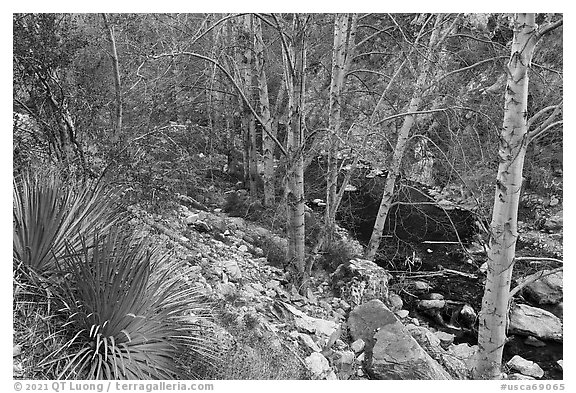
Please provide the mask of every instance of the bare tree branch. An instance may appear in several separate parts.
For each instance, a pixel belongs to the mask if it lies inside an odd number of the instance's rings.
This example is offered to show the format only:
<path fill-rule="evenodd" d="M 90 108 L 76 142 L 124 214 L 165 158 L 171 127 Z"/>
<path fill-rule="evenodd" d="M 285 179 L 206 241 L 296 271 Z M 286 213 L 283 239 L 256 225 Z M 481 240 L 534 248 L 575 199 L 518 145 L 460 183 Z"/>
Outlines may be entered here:
<path fill-rule="evenodd" d="M 536 274 L 529 279 L 523 281 L 510 291 L 509 295 L 509 299 L 512 299 L 514 295 L 515 295 L 524 288 L 528 285 L 545 277 L 554 274 L 563 270 L 563 266 L 549 271 L 541 271 Z M 555 261 L 562 262 L 562 261 L 552 258 L 532 258 L 530 257 L 525 259 L 537 260 L 544 259 L 549 260 L 551 259 Z M 517 261 L 522 258 L 516 258 Z"/>
<path fill-rule="evenodd" d="M 184 51 L 179 52 L 167 53 L 152 56 L 149 58 L 156 59 L 167 57 L 173 57 L 183 55 L 194 57 L 207 61 L 213 64 L 224 73 L 237 91 L 247 106 L 247 107 L 257 120 L 262 126 L 264 130 L 276 144 L 282 153 L 287 157 L 287 151 L 273 134 L 266 127 L 264 122 L 253 107 L 240 86 L 236 82 L 233 77 L 219 62 L 213 59 L 194 52 Z"/>

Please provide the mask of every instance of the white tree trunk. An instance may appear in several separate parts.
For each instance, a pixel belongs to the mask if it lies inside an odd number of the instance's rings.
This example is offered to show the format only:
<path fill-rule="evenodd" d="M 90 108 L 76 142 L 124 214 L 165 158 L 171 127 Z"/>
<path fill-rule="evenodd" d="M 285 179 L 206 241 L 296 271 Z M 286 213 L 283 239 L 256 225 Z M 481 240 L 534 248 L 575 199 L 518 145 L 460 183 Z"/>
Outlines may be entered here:
<path fill-rule="evenodd" d="M 255 65 L 258 87 L 261 117 L 264 123 L 262 126 L 268 129 L 272 135 L 276 136 L 276 131 L 272 127 L 272 119 L 271 115 L 266 72 L 264 66 L 265 60 L 265 56 L 261 22 L 259 18 L 253 18 L 254 43 L 255 55 Z M 262 139 L 263 169 L 264 206 L 272 206 L 275 201 L 274 172 L 274 153 L 275 143 L 269 134 L 263 131 Z"/>
<path fill-rule="evenodd" d="M 527 129 L 528 70 L 536 43 L 536 35 L 535 14 L 518 14 L 515 21 L 514 36 L 508 68 L 508 73 L 503 128 L 500 135 L 499 162 L 493 211 L 486 283 L 479 320 L 478 354 L 473 377 L 484 379 L 496 379 L 500 377 L 502 356 L 506 337 L 506 331 L 509 303 L 509 296 L 517 236 L 517 218 L 519 199 L 522 182 L 522 172 L 528 140 Z"/>
<path fill-rule="evenodd" d="M 400 173 L 402 162 L 410 135 L 410 132 L 416 120 L 416 114 L 409 114 L 405 116 L 399 133 L 385 182 L 383 194 L 369 243 L 365 250 L 365 258 L 369 260 L 373 260 L 379 247 L 384 227 L 393 199 L 394 191 L 396 180 Z M 412 98 L 407 108 L 407 113 L 415 112 L 419 110 L 425 85 L 429 76 L 432 62 L 436 54 L 435 53 L 440 42 L 439 38 L 442 25 L 442 16 L 437 14 L 435 25 L 430 37 L 429 42 L 423 64 L 417 79 Z"/>
<path fill-rule="evenodd" d="M 302 15 L 294 14 L 293 19 L 292 39 L 283 50 L 285 76 L 289 105 L 289 121 L 287 132 L 288 172 L 285 193 L 287 216 L 287 224 L 288 246 L 287 258 L 292 268 L 294 282 L 300 286 L 299 290 L 303 291 L 307 288 L 309 277 L 305 264 L 305 227 L 304 172 L 302 145 L 304 141 L 303 128 L 303 118 L 306 52 L 305 47 L 306 27 Z"/>
<path fill-rule="evenodd" d="M 329 143 L 326 204 L 325 215 L 325 223 L 326 237 L 330 242 L 332 238 L 335 226 L 336 213 L 339 205 L 338 200 L 337 188 L 338 184 L 338 154 L 340 143 L 340 137 L 341 119 L 344 84 L 345 78 L 350 66 L 353 55 L 354 43 L 356 28 L 357 14 L 336 14 L 334 20 L 334 36 L 332 60 L 332 70 L 329 100 L 329 117 L 328 121 Z"/>

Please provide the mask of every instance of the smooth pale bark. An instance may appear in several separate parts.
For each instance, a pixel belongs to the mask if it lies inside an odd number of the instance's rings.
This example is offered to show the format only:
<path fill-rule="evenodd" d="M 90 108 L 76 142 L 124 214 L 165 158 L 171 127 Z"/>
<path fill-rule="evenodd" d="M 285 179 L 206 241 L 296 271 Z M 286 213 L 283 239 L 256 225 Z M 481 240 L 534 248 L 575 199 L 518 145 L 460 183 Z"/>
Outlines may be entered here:
<path fill-rule="evenodd" d="M 285 191 L 285 195 L 287 215 L 287 226 L 288 244 L 287 259 L 292 269 L 294 282 L 298 285 L 301 292 L 305 291 L 309 284 L 309 273 L 305 265 L 305 226 L 304 173 L 303 156 L 301 146 L 304 141 L 303 128 L 303 116 L 306 54 L 305 46 L 306 34 L 306 27 L 303 19 L 307 16 L 294 14 L 293 17 L 292 40 L 283 43 L 283 51 L 284 69 L 289 111 L 287 133 L 288 170 Z"/>
<path fill-rule="evenodd" d="M 509 295 L 517 237 L 517 219 L 519 199 L 522 182 L 522 172 L 528 139 L 527 130 L 528 70 L 536 44 L 536 35 L 535 14 L 518 14 L 515 21 L 514 34 L 510 59 L 507 67 L 508 71 L 503 128 L 500 135 L 499 162 L 491 226 L 491 236 L 489 246 L 487 276 L 481 311 L 479 317 L 478 355 L 474 370 L 474 377 L 480 379 L 498 379 L 501 375 L 502 355 L 506 338 L 506 330 L 509 305 Z"/>
<path fill-rule="evenodd" d="M 325 223 L 326 237 L 329 243 L 332 240 L 335 226 L 336 213 L 339 206 L 337 188 L 338 184 L 338 153 L 341 139 L 340 135 L 343 94 L 345 77 L 350 67 L 352 57 L 353 57 L 354 42 L 356 30 L 357 15 L 340 14 L 336 14 L 334 20 L 334 38 L 332 56 L 332 69 L 329 99 L 329 117 L 328 121 L 329 143 L 326 204 L 325 213 Z"/>
<path fill-rule="evenodd" d="M 270 130 L 270 134 L 275 136 L 277 129 L 273 129 L 272 124 L 272 117 L 271 115 L 266 73 L 264 65 L 265 61 L 265 54 L 261 22 L 259 18 L 253 18 L 254 45 L 255 57 L 255 68 L 259 97 L 260 109 L 261 117 L 264 123 L 262 126 Z M 275 203 L 274 171 L 274 153 L 275 143 L 269 134 L 264 131 L 262 138 L 263 172 L 264 200 L 264 206 L 271 206 Z"/>
<path fill-rule="evenodd" d="M 392 204 L 396 180 L 400 173 L 401 166 L 404 156 L 412 127 L 416 120 L 416 114 L 409 114 L 404 117 L 402 126 L 398 133 L 397 141 L 395 146 L 385 182 L 383 194 L 369 243 L 366 247 L 364 257 L 369 260 L 373 260 L 379 247 L 384 227 L 388 213 Z M 410 113 L 418 111 L 422 100 L 422 96 L 431 68 L 431 63 L 435 57 L 438 44 L 440 43 L 439 37 L 441 28 L 442 17 L 438 14 L 434 28 L 431 34 L 423 65 L 418 76 L 412 97 L 406 112 Z"/>
<path fill-rule="evenodd" d="M 113 139 L 116 141 L 120 138 L 123 119 L 123 109 L 121 89 L 121 83 L 118 57 L 114 31 L 114 27 L 109 22 L 106 14 L 104 12 L 102 15 L 105 27 L 107 31 L 110 42 L 111 49 L 110 47 L 114 76 L 114 82 L 116 106 L 114 125 L 115 123 Z"/>

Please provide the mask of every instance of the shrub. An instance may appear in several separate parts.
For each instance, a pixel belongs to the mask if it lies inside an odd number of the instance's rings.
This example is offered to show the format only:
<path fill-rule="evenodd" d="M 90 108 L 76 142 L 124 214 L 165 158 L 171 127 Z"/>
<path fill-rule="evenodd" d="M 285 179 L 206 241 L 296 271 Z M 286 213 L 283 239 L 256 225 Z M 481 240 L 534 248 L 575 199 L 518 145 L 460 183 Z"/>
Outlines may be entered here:
<path fill-rule="evenodd" d="M 142 240 L 136 240 L 114 228 L 105 236 L 95 236 L 93 248 L 83 241 L 78 251 L 68 244 L 67 253 L 62 259 L 63 268 L 70 272 L 70 279 L 63 288 L 61 311 L 67 315 L 66 329 L 68 340 L 61 348 L 50 355 L 44 365 L 51 365 L 57 369 L 58 378 L 99 379 L 169 379 L 178 378 L 191 379 L 190 368 L 182 363 L 191 359 L 198 362 L 214 363 L 213 353 L 214 345 L 209 336 L 202 336 L 202 321 L 206 316 L 207 308 L 198 290 L 188 286 L 179 278 L 174 276 L 174 269 L 167 264 L 166 256 L 157 257 L 157 252 Z"/>
<path fill-rule="evenodd" d="M 105 230 L 121 220 L 123 216 L 120 209 L 115 192 L 106 188 L 100 183 L 88 182 L 67 184 L 60 180 L 55 172 L 24 175 L 20 181 L 13 180 L 13 255 L 15 261 L 20 262 L 41 274 L 48 274 L 55 269 L 54 262 L 56 257 L 61 256 L 65 249 L 65 242 L 76 248 L 79 244 L 81 235 L 88 239 L 95 233 Z"/>

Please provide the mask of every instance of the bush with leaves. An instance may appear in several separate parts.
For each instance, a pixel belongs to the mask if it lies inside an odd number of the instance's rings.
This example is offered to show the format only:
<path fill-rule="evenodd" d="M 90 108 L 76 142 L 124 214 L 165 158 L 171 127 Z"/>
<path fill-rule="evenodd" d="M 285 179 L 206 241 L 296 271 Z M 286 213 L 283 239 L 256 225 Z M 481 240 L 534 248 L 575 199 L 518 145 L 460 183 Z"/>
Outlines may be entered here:
<path fill-rule="evenodd" d="M 190 367 L 190 361 L 213 364 L 217 361 L 213 356 L 214 342 L 209 335 L 204 335 L 203 323 L 209 311 L 198 288 L 189 286 L 174 274 L 174 270 L 167 262 L 166 255 L 161 256 L 143 240 L 137 240 L 115 228 L 103 236 L 96 236 L 92 247 L 84 241 L 78 250 L 68 245 L 66 254 L 59 262 L 64 270 L 69 272 L 70 278 L 62 288 L 62 311 L 69 317 L 66 326 L 67 342 L 47 358 L 45 365 L 55 367 L 54 372 L 58 378 L 99 379 L 192 379 L 194 366 Z"/>

